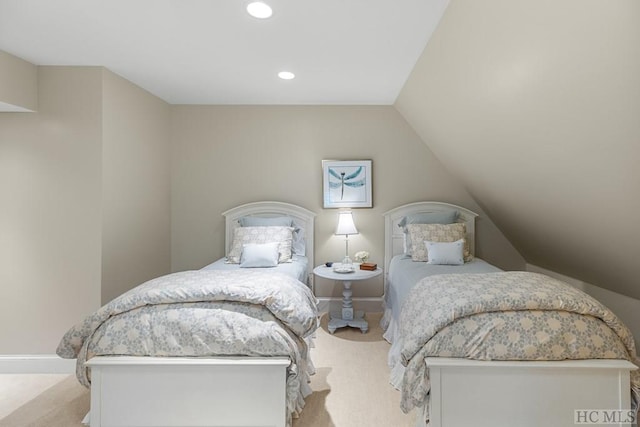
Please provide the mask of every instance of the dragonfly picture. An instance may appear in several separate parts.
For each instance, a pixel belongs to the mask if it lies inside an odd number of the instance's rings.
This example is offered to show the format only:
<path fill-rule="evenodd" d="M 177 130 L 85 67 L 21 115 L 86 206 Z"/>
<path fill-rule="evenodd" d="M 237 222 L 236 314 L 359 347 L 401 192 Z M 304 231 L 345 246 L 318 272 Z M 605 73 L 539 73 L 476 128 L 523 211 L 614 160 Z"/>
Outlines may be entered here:
<path fill-rule="evenodd" d="M 339 171 L 333 168 L 329 168 L 328 171 L 330 175 L 329 182 L 330 189 L 340 189 L 340 200 L 344 199 L 345 186 L 353 188 L 362 187 L 365 185 L 365 177 L 363 172 L 364 168 L 362 166 L 355 168 L 355 171 L 348 173 L 345 171 Z"/>
<path fill-rule="evenodd" d="M 372 207 L 372 183 L 371 160 L 353 160 L 345 161 L 323 160 L 323 186 L 324 208 L 339 208 Z"/>

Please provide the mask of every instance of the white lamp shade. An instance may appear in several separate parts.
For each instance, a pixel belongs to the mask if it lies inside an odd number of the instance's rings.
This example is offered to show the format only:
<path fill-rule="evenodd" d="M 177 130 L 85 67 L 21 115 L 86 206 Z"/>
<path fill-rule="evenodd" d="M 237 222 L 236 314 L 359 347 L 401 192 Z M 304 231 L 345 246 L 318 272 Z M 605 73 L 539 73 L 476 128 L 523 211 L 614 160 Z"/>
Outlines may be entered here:
<path fill-rule="evenodd" d="M 354 223 L 352 213 L 351 211 L 343 211 L 339 213 L 338 225 L 335 234 L 338 235 L 345 235 L 358 234 L 357 230 Z"/>

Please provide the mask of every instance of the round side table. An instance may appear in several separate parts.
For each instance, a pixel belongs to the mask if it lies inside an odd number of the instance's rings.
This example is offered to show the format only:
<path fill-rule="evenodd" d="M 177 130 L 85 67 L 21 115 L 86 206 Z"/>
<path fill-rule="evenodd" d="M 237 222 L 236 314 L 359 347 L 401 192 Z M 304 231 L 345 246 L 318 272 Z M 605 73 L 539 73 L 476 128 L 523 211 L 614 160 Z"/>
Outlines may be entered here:
<path fill-rule="evenodd" d="M 382 273 L 382 269 L 378 268 L 375 270 L 360 270 L 358 265 L 354 266 L 357 268 L 352 272 L 346 273 L 339 273 L 334 271 L 334 267 L 328 267 L 325 265 L 321 265 L 314 268 L 313 273 L 317 276 L 327 279 L 341 281 L 343 285 L 343 291 L 342 308 L 341 312 L 330 312 L 330 319 L 328 325 L 329 332 L 333 334 L 336 329 L 349 326 L 359 328 L 365 334 L 368 330 L 368 323 L 364 318 L 364 311 L 354 311 L 353 306 L 351 285 L 353 281 L 364 280 L 376 277 Z"/>

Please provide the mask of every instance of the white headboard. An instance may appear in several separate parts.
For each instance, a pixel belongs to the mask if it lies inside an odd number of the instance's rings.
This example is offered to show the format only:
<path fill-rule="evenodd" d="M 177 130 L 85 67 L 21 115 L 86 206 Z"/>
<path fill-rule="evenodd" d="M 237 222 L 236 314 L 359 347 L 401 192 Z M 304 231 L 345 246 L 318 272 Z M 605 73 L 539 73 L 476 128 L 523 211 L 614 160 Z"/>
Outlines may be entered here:
<path fill-rule="evenodd" d="M 316 214 L 311 211 L 299 206 L 287 203 L 274 201 L 262 201 L 241 205 L 221 213 L 225 218 L 225 255 L 229 252 L 232 242 L 235 228 L 239 226 L 238 219 L 245 216 L 273 217 L 282 216 L 288 216 L 292 217 L 296 226 L 304 230 L 305 236 L 306 252 L 305 256 L 309 259 L 308 272 L 307 277 L 309 278 L 312 273 L 314 265 L 314 221 Z"/>
<path fill-rule="evenodd" d="M 397 225 L 406 215 L 421 213 L 437 212 L 455 210 L 459 211 L 459 216 L 457 222 L 465 223 L 468 243 L 472 256 L 475 252 L 475 218 L 479 215 L 463 207 L 447 203 L 426 201 L 407 204 L 393 209 L 384 214 L 385 222 L 385 273 L 388 272 L 389 264 L 393 256 L 404 253 L 404 236 L 402 228 Z"/>

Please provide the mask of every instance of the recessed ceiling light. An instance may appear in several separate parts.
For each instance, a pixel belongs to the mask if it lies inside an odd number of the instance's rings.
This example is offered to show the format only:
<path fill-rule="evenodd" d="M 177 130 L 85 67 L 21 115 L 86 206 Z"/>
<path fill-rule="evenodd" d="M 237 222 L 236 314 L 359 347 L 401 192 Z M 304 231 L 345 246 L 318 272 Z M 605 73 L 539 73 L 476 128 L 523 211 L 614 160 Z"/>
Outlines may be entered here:
<path fill-rule="evenodd" d="M 263 19 L 268 18 L 272 16 L 272 10 L 270 6 L 260 1 L 256 1 L 258 2 L 253 2 L 247 5 L 247 12 L 252 16 L 256 18 Z"/>
<path fill-rule="evenodd" d="M 295 74 L 291 72 L 287 71 L 282 71 L 278 73 L 278 77 L 284 80 L 290 80 L 295 78 Z"/>

